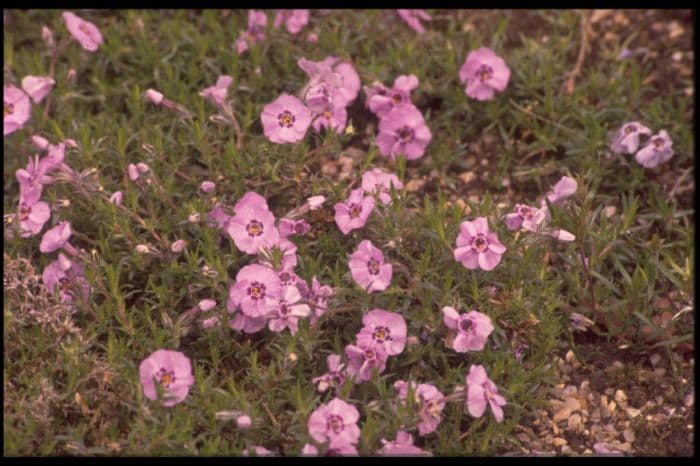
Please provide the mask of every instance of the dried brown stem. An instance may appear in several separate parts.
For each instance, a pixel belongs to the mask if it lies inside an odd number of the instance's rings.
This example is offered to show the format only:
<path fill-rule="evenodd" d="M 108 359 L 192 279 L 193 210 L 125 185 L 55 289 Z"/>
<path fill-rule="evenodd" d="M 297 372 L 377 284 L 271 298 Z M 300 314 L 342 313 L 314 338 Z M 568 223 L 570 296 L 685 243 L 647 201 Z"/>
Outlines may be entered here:
<path fill-rule="evenodd" d="M 568 78 L 564 84 L 563 89 L 566 95 L 571 95 L 573 92 L 575 84 L 575 80 L 578 76 L 580 74 L 588 47 L 589 37 L 590 33 L 589 26 L 589 12 L 583 10 L 580 15 L 581 41 L 577 60 L 574 67 L 570 72 Z"/>

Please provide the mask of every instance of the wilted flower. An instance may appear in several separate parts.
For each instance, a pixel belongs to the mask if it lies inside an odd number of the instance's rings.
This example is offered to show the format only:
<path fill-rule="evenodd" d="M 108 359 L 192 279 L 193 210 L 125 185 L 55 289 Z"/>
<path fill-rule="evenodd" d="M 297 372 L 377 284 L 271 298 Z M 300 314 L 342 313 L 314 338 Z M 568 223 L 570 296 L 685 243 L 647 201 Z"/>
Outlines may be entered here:
<path fill-rule="evenodd" d="M 20 203 L 24 203 L 28 205 L 32 205 L 40 199 L 44 184 L 48 184 L 53 182 L 53 178 L 47 175 L 52 166 L 48 157 L 40 160 L 37 155 L 33 160 L 30 156 L 26 169 L 19 169 L 14 173 L 19 183 L 20 197 Z"/>
<path fill-rule="evenodd" d="M 183 401 L 187 395 L 194 382 L 190 360 L 181 352 L 160 349 L 154 352 L 140 364 L 139 371 L 141 383 L 146 397 L 152 400 L 157 400 L 156 382 L 164 391 L 163 405 L 168 407 Z"/>
<path fill-rule="evenodd" d="M 547 215 L 546 207 L 541 208 L 540 209 L 522 204 L 516 204 L 513 213 L 506 214 L 505 224 L 508 229 L 514 231 L 522 228 L 529 231 L 536 232 L 540 224 L 546 219 Z"/>
<path fill-rule="evenodd" d="M 207 213 L 207 218 L 212 219 L 216 222 L 217 227 L 224 232 L 227 232 L 228 223 L 232 216 L 226 214 L 223 210 L 220 205 L 217 204 L 211 211 Z"/>
<path fill-rule="evenodd" d="M 24 77 L 21 84 L 22 88 L 33 101 L 38 104 L 50 93 L 55 83 L 55 82 L 51 77 L 33 76 L 29 75 Z"/>
<path fill-rule="evenodd" d="M 488 378 L 485 369 L 482 365 L 472 365 L 466 378 L 466 382 L 468 391 L 466 402 L 469 413 L 475 417 L 481 417 L 484 413 L 488 402 L 495 418 L 497 422 L 501 422 L 503 418 L 503 412 L 501 407 L 506 404 L 505 398 L 498 393 L 498 389 L 494 383 Z"/>
<path fill-rule="evenodd" d="M 345 354 L 348 360 L 346 372 L 357 383 L 370 380 L 372 376 L 373 369 L 376 369 L 378 373 L 382 373 L 385 369 L 388 356 L 383 344 L 376 344 L 372 343 L 360 345 L 358 341 L 358 345 L 348 344 L 345 348 Z"/>
<path fill-rule="evenodd" d="M 407 328 L 405 320 L 400 314 L 380 309 L 373 309 L 364 315 L 362 319 L 363 327 L 357 335 L 357 342 L 359 346 L 366 346 L 372 344 L 379 345 L 383 345 L 388 356 L 400 354 L 404 350 L 407 336 Z"/>
<path fill-rule="evenodd" d="M 72 261 L 60 252 L 58 258 L 46 266 L 42 274 L 42 281 L 52 296 L 58 290 L 61 303 L 70 303 L 75 301 L 74 291 L 75 287 L 79 287 L 82 299 L 87 302 L 90 292 L 90 287 L 85 277 L 83 266 L 78 261 Z"/>
<path fill-rule="evenodd" d="M 39 249 L 43 253 L 50 253 L 65 246 L 72 233 L 70 222 L 65 221 L 61 221 L 53 228 L 45 232 L 42 238 Z"/>
<path fill-rule="evenodd" d="M 73 38 L 77 40 L 84 49 L 90 52 L 96 52 L 103 41 L 103 38 L 98 28 L 92 23 L 83 19 L 71 12 L 63 12 L 63 18 L 66 24 L 66 26 Z"/>
<path fill-rule="evenodd" d="M 455 260 L 461 262 L 464 267 L 471 270 L 479 268 L 484 270 L 489 271 L 496 267 L 500 262 L 503 254 L 506 250 L 505 246 L 499 241 L 497 235 L 489 230 L 486 217 L 479 217 L 473 221 L 465 221 L 460 224 L 460 233 L 457 238 L 457 247 L 454 251 Z"/>
<path fill-rule="evenodd" d="M 550 203 L 554 204 L 564 200 L 576 192 L 577 188 L 577 183 L 572 177 L 564 176 L 553 186 L 552 190 L 548 192 L 546 196 Z"/>
<path fill-rule="evenodd" d="M 433 19 L 425 10 L 419 9 L 397 9 L 397 12 L 401 18 L 403 20 L 416 32 L 419 34 L 423 34 L 425 30 L 420 20 L 425 20 L 429 21 Z"/>
<path fill-rule="evenodd" d="M 362 288 L 369 293 L 377 291 L 383 291 L 390 285 L 392 276 L 392 264 L 384 262 L 384 257 L 381 251 L 377 248 L 373 246 L 370 240 L 363 240 L 358 246 L 356 250 L 350 257 L 349 262 L 349 266 L 353 280 Z"/>
<path fill-rule="evenodd" d="M 384 439 L 381 439 L 383 446 L 377 453 L 382 456 L 432 456 L 430 453 L 423 450 L 413 444 L 413 439 L 411 435 L 405 431 L 399 430 L 396 434 L 396 441 L 388 441 Z"/>
<path fill-rule="evenodd" d="M 418 86 L 419 82 L 418 78 L 414 75 L 401 75 L 395 79 L 393 87 L 391 90 L 384 88 L 377 88 L 368 99 L 368 105 L 370 110 L 380 118 L 384 117 L 396 106 L 402 104 L 411 104 L 410 92 Z"/>
<path fill-rule="evenodd" d="M 494 328 L 489 317 L 484 314 L 477 311 L 471 311 L 460 315 L 453 307 L 447 306 L 442 309 L 443 315 L 443 320 L 446 326 L 453 331 L 456 331 L 456 336 L 449 346 L 457 352 L 479 351 L 483 349 L 489 336 L 493 332 Z"/>
<path fill-rule="evenodd" d="M 227 96 L 228 88 L 233 81 L 233 77 L 226 75 L 221 75 L 218 79 L 215 85 L 207 88 L 200 92 L 199 95 L 207 99 L 218 107 L 222 107 L 224 104 Z"/>
<path fill-rule="evenodd" d="M 317 385 L 317 391 L 324 392 L 329 388 L 335 388 L 337 392 L 342 388 L 345 379 L 344 372 L 345 364 L 340 362 L 341 356 L 336 354 L 332 354 L 327 357 L 327 362 L 328 372 L 319 377 L 313 378 L 312 383 Z"/>
<path fill-rule="evenodd" d="M 27 203 L 20 201 L 18 215 L 21 231 L 20 236 L 25 238 L 37 235 L 51 216 L 51 211 L 50 207 L 47 203 L 40 201 L 36 201 L 32 203 Z"/>
<path fill-rule="evenodd" d="M 379 133 L 376 139 L 376 143 L 380 150 L 381 155 L 386 156 L 393 160 L 399 155 L 404 155 L 408 161 L 420 158 L 424 155 L 425 149 L 432 137 L 431 133 L 426 124 L 421 113 L 411 103 L 404 103 L 396 106 L 379 121 Z"/>
<path fill-rule="evenodd" d="M 4 85 L 4 91 L 3 95 L 4 105 L 4 134 L 5 136 L 21 128 L 31 116 L 31 103 L 27 94 L 17 87 L 9 85 Z"/>
<path fill-rule="evenodd" d="M 669 160 L 674 154 L 672 148 L 672 142 L 668 134 L 665 130 L 661 130 L 659 133 L 651 137 L 649 143 L 635 155 L 635 159 L 638 163 L 646 168 L 653 168 Z"/>
<path fill-rule="evenodd" d="M 417 425 L 419 431 L 419 435 L 423 436 L 433 432 L 437 427 L 441 421 L 441 414 L 445 404 L 445 397 L 433 384 L 420 384 L 416 385 L 413 381 L 408 383 L 402 380 L 399 380 L 394 383 L 394 388 L 398 390 L 400 400 L 404 401 L 408 398 L 409 387 L 413 389 L 414 399 L 418 405 L 420 421 Z"/>
<path fill-rule="evenodd" d="M 282 287 L 282 292 L 281 299 L 278 306 L 269 316 L 268 326 L 271 331 L 280 332 L 289 327 L 292 336 L 296 334 L 299 319 L 308 316 L 311 312 L 309 306 L 300 302 L 301 298 L 297 287 L 293 285 Z"/>
<path fill-rule="evenodd" d="M 389 173 L 379 168 L 374 168 L 367 171 L 362 175 L 362 188 L 366 194 L 378 194 L 380 201 L 384 204 L 391 204 L 390 188 L 392 187 L 397 190 L 403 189 L 404 185 L 400 181 L 394 173 Z"/>
<path fill-rule="evenodd" d="M 360 434 L 360 430 L 357 424 L 359 417 L 359 412 L 355 407 L 336 397 L 328 403 L 320 406 L 309 416 L 308 427 L 309 435 L 316 441 L 320 443 L 329 442 L 329 447 L 334 447 L 338 445 L 353 445 L 358 443 Z"/>
<path fill-rule="evenodd" d="M 370 196 L 364 196 L 362 188 L 359 188 L 352 191 L 346 201 L 341 203 L 336 203 L 334 207 L 335 211 L 335 220 L 338 227 L 345 236 L 352 230 L 364 227 L 365 224 L 375 205 L 374 199 Z"/>
<path fill-rule="evenodd" d="M 234 205 L 234 216 L 230 218 L 227 224 L 227 231 L 240 251 L 250 254 L 257 254 L 261 248 L 269 248 L 279 242 L 279 233 L 275 225 L 275 216 L 268 210 L 266 200 L 252 191 L 248 193 Z"/>
<path fill-rule="evenodd" d="M 310 290 L 302 290 L 301 284 L 302 282 L 297 283 L 297 287 L 299 288 L 302 295 L 306 300 L 312 302 L 311 306 L 314 312 L 311 317 L 310 321 L 311 325 L 315 325 L 318 320 L 327 310 L 327 298 L 331 296 L 334 290 L 329 286 L 323 285 L 317 280 L 316 276 L 313 276 L 312 281 L 312 285 Z"/>
<path fill-rule="evenodd" d="M 277 10 L 273 26 L 277 30 L 284 21 L 287 30 L 290 34 L 295 35 L 300 32 L 303 27 L 309 22 L 310 13 L 308 9 L 299 9 L 287 10 L 282 9 Z"/>
<path fill-rule="evenodd" d="M 622 153 L 631 154 L 636 152 L 638 148 L 640 135 L 644 135 L 648 136 L 652 134 L 650 129 L 636 121 L 623 124 L 616 134 L 611 144 L 611 149 L 617 153 Z"/>
<path fill-rule="evenodd" d="M 498 56 L 489 48 L 483 47 L 469 53 L 459 72 L 460 81 L 467 84 L 465 92 L 468 96 L 481 101 L 493 98 L 495 92 L 502 92 L 506 87 L 510 77 L 510 71 L 504 60 Z"/>
<path fill-rule="evenodd" d="M 236 277 L 236 282 L 230 287 L 227 308 L 231 313 L 239 307 L 244 315 L 253 318 L 265 318 L 278 307 L 282 294 L 282 289 L 279 278 L 271 268 L 257 264 L 251 264 L 241 268 Z"/>
<path fill-rule="evenodd" d="M 585 331 L 595 323 L 583 315 L 575 312 L 570 315 L 570 319 L 571 325 L 575 331 Z"/>
<path fill-rule="evenodd" d="M 263 127 L 265 136 L 272 142 L 280 144 L 285 143 L 295 143 L 303 139 L 306 132 L 311 122 L 312 115 L 310 110 L 300 101 L 296 97 L 286 94 L 282 94 L 273 102 L 264 106 L 261 115 L 261 120 Z"/>

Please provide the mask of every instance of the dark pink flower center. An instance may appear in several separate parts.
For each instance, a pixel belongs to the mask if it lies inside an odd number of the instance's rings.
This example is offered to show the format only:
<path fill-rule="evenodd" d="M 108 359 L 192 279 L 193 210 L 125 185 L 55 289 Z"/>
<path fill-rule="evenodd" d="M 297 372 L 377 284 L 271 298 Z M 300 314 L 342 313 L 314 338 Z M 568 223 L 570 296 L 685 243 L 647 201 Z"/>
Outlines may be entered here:
<path fill-rule="evenodd" d="M 5 117 L 12 114 L 14 111 L 14 105 L 10 103 L 4 103 L 4 115 Z"/>
<path fill-rule="evenodd" d="M 262 299 L 265 295 L 266 289 L 265 285 L 257 281 L 252 283 L 247 292 L 252 298 L 257 300 Z"/>
<path fill-rule="evenodd" d="M 301 222 L 297 222 L 294 227 L 294 229 L 295 233 L 300 235 L 304 233 L 305 228 L 303 223 Z"/>
<path fill-rule="evenodd" d="M 526 206 L 521 206 L 519 210 L 519 214 L 524 218 L 527 219 L 532 219 L 534 216 L 534 209 L 531 208 Z"/>
<path fill-rule="evenodd" d="M 624 132 L 625 134 L 629 134 L 633 132 L 637 131 L 637 129 L 635 125 L 629 125 L 625 128 Z"/>
<path fill-rule="evenodd" d="M 652 140 L 653 145 L 654 143 L 654 148 L 658 150 L 659 149 L 663 146 L 665 142 L 663 138 L 657 137 Z"/>
<path fill-rule="evenodd" d="M 392 95 L 391 99 L 394 105 L 397 105 L 401 103 L 402 102 L 402 98 L 401 94 L 397 93 L 396 93 Z"/>
<path fill-rule="evenodd" d="M 363 355 L 366 360 L 372 360 L 375 358 L 376 354 L 376 352 L 371 348 L 367 348 L 366 350 L 365 348 Z"/>
<path fill-rule="evenodd" d="M 466 319 L 462 319 L 460 322 L 460 327 L 463 332 L 469 333 L 473 330 L 474 326 L 473 322 L 469 319 L 468 318 Z"/>
<path fill-rule="evenodd" d="M 380 270 L 380 266 L 379 262 L 375 258 L 371 258 L 367 263 L 367 266 L 370 274 L 374 275 L 378 274 Z"/>
<path fill-rule="evenodd" d="M 484 64 L 477 70 L 476 75 L 479 79 L 483 82 L 489 79 L 493 76 L 493 71 L 492 67 L 489 66 Z"/>
<path fill-rule="evenodd" d="M 279 278 L 283 284 L 287 284 L 291 281 L 292 277 L 290 273 L 285 271 L 286 272 L 282 272 L 279 276 Z"/>
<path fill-rule="evenodd" d="M 349 205 L 349 214 L 350 218 L 354 219 L 359 217 L 362 211 L 362 209 L 361 205 L 355 204 L 353 203 Z"/>
<path fill-rule="evenodd" d="M 19 217 L 20 221 L 23 221 L 27 220 L 31 212 L 31 208 L 25 204 L 24 203 L 20 205 L 19 213 Z"/>
<path fill-rule="evenodd" d="M 296 119 L 294 115 L 290 112 L 286 110 L 278 115 L 278 119 L 280 127 L 285 127 L 290 128 L 293 126 Z"/>
<path fill-rule="evenodd" d="M 156 375 L 159 382 L 164 388 L 168 388 L 175 380 L 175 376 L 173 371 L 168 371 L 164 368 L 161 368 Z"/>
<path fill-rule="evenodd" d="M 282 304 L 279 311 L 282 316 L 284 316 L 288 315 L 290 310 L 286 304 Z"/>
<path fill-rule="evenodd" d="M 338 385 L 338 386 L 342 384 L 344 380 L 344 378 L 342 374 L 334 371 L 329 374 L 329 376 L 333 384 Z"/>
<path fill-rule="evenodd" d="M 390 330 L 388 327 L 382 326 L 377 326 L 374 331 L 373 334 L 373 339 L 379 342 L 383 342 L 386 340 L 391 340 L 390 334 Z"/>
<path fill-rule="evenodd" d="M 414 135 L 414 130 L 406 126 L 402 128 L 402 129 L 398 131 L 397 136 L 398 139 L 405 143 L 409 142 L 413 139 Z"/>
<path fill-rule="evenodd" d="M 477 250 L 479 252 L 483 252 L 487 249 L 488 245 L 488 241 L 482 236 L 484 235 L 479 234 L 479 235 L 475 237 L 472 243 L 473 248 Z"/>
<path fill-rule="evenodd" d="M 246 227 L 246 230 L 248 234 L 252 237 L 260 236 L 263 233 L 264 229 L 262 223 L 256 220 L 252 220 Z"/>
<path fill-rule="evenodd" d="M 344 427 L 343 418 L 337 415 L 329 415 L 327 422 L 327 429 L 337 434 L 343 430 Z"/>

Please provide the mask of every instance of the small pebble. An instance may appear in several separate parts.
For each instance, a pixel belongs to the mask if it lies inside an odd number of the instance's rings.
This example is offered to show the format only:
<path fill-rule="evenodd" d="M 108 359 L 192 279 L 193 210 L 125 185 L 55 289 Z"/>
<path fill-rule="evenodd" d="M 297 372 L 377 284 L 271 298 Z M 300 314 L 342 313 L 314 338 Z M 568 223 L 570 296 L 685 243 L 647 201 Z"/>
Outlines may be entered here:
<path fill-rule="evenodd" d="M 568 444 L 568 441 L 567 440 L 563 438 L 558 437 L 553 439 L 552 444 L 556 447 L 560 447 Z"/>

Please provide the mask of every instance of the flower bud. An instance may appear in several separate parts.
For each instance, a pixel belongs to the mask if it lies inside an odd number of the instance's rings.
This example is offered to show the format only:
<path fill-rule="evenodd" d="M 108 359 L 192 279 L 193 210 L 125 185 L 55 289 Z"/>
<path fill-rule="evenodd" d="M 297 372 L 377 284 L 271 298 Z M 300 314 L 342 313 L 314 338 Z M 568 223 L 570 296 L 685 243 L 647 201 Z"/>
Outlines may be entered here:
<path fill-rule="evenodd" d="M 198 306 L 200 310 L 205 312 L 210 310 L 214 308 L 217 304 L 215 300 L 209 299 L 202 299 L 198 304 Z"/>
<path fill-rule="evenodd" d="M 177 240 L 171 244 L 171 251 L 175 253 L 179 253 L 183 251 L 186 245 L 186 241 L 181 239 Z"/>
<path fill-rule="evenodd" d="M 163 94 L 153 89 L 148 89 L 145 94 L 145 97 L 155 105 L 160 105 L 163 100 L 164 96 Z"/>
<path fill-rule="evenodd" d="M 242 415 L 237 418 L 236 421 L 238 428 L 243 429 L 243 430 L 247 429 L 251 426 L 252 422 L 251 418 L 247 415 Z"/>
<path fill-rule="evenodd" d="M 121 205 L 123 196 L 121 191 L 117 191 L 110 196 L 109 201 L 109 202 L 114 204 L 117 205 Z"/>
<path fill-rule="evenodd" d="M 192 223 L 196 223 L 200 221 L 200 215 L 198 212 L 194 212 L 190 214 L 188 218 L 188 222 Z"/>
<path fill-rule="evenodd" d="M 200 189 L 204 192 L 206 193 L 210 193 L 214 190 L 216 186 L 214 182 L 208 181 L 203 181 L 200 185 Z"/>
<path fill-rule="evenodd" d="M 145 254 L 149 252 L 149 248 L 147 245 L 143 244 L 138 244 L 135 248 L 136 253 Z"/>

